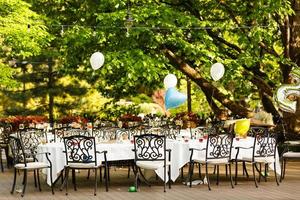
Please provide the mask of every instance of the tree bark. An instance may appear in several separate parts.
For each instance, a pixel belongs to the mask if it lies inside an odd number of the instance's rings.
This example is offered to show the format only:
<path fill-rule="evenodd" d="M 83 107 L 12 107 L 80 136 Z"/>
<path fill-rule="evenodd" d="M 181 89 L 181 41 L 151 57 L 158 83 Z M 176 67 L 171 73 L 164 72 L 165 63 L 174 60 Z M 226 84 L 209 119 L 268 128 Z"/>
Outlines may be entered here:
<path fill-rule="evenodd" d="M 299 68 L 300 64 L 300 0 L 292 0 L 291 3 L 292 7 L 295 12 L 295 15 L 289 16 L 287 18 L 285 22 L 286 26 L 287 24 L 285 35 L 283 32 L 283 40 L 285 40 L 286 41 L 285 46 L 285 55 L 286 57 L 291 59 L 294 63 L 296 63 Z M 292 132 L 300 134 L 300 99 L 298 96 L 297 103 L 297 108 L 296 113 L 289 113 L 283 112 L 284 121 L 285 121 L 288 126 L 288 132 Z M 290 66 L 282 66 L 281 68 L 282 70 L 284 82 L 282 83 L 289 83 L 289 75 L 291 71 L 292 67 Z"/>
<path fill-rule="evenodd" d="M 48 88 L 49 102 L 48 109 L 49 121 L 52 128 L 54 121 L 54 95 L 52 91 L 54 86 L 53 68 L 53 60 L 52 58 L 48 60 Z"/>

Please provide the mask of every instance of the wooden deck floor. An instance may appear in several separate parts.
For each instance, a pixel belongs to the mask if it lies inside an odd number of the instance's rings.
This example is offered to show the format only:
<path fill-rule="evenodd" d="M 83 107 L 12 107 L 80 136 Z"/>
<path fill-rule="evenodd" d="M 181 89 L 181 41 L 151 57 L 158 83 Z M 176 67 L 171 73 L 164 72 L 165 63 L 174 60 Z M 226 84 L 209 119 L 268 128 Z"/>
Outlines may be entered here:
<path fill-rule="evenodd" d="M 172 186 L 171 190 L 167 189 L 166 193 L 163 192 L 162 182 L 154 179 L 154 183 L 152 187 L 142 185 L 139 192 L 133 193 L 128 192 L 128 187 L 134 183 L 134 178 L 132 174 L 128 180 L 127 175 L 127 169 L 123 168 L 111 169 L 111 181 L 109 191 L 105 193 L 105 188 L 103 184 L 100 183 L 98 189 L 96 198 L 93 194 L 93 175 L 90 180 L 85 179 L 87 174 L 84 170 L 77 173 L 78 191 L 74 191 L 70 183 L 69 195 L 65 196 L 65 191 L 59 191 L 58 186 L 55 189 L 55 195 L 51 195 L 50 187 L 46 185 L 44 180 L 42 184 L 42 190 L 40 193 L 34 186 L 32 173 L 30 173 L 28 180 L 28 187 L 24 198 L 21 198 L 20 193 L 17 192 L 13 195 L 10 194 L 13 176 L 12 169 L 5 169 L 4 173 L 0 173 L 0 200 L 13 199 L 49 199 L 58 200 L 62 199 L 87 200 L 93 199 L 110 200 L 132 200 L 136 199 L 151 200 L 156 200 L 170 199 L 174 200 L 193 199 L 220 199 L 224 200 L 228 199 L 232 200 L 236 199 L 240 200 L 255 199 L 262 199 L 266 200 L 270 199 L 274 200 L 289 199 L 300 199 L 300 162 L 290 162 L 288 165 L 288 169 L 286 179 L 278 186 L 276 185 L 273 174 L 273 171 L 270 171 L 270 176 L 267 183 L 263 181 L 259 184 L 259 188 L 255 188 L 254 183 L 250 175 L 250 179 L 240 177 L 238 185 L 236 185 L 234 189 L 231 189 L 229 180 L 222 173 L 220 183 L 217 187 L 214 175 L 211 176 L 212 190 L 208 191 L 207 185 L 198 185 L 190 188 L 182 184 L 182 180 L 179 178 Z M 19 177 L 17 185 L 17 189 L 21 189 L 21 178 Z M 185 168 L 185 175 L 186 177 L 187 168 Z M 195 179 L 198 175 L 196 172 Z M 223 168 L 220 172 L 224 172 Z M 251 172 L 249 167 L 249 172 Z"/>

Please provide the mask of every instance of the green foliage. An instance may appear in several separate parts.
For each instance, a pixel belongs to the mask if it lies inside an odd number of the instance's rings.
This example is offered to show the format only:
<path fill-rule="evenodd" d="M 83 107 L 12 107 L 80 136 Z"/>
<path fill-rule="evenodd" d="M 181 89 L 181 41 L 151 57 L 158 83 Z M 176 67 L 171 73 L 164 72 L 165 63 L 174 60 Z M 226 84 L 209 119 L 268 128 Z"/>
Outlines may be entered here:
<path fill-rule="evenodd" d="M 43 17 L 30 10 L 30 4 L 24 2 L 20 0 L 1 0 L 0 3 L 0 39 L 3 39 L 3 43 L 7 48 L 11 48 L 11 51 L 7 52 L 6 56 L 12 57 L 14 58 L 25 59 L 31 56 L 38 55 L 43 51 L 45 47 L 49 45 L 50 40 L 52 39 L 51 35 L 47 32 L 46 27 L 43 23 Z"/>
<path fill-rule="evenodd" d="M 154 91 L 163 86 L 163 78 L 169 73 L 175 73 L 180 80 L 184 76 L 174 68 L 164 54 L 164 49 L 169 48 L 184 61 L 197 70 L 202 77 L 209 80 L 233 101 L 246 100 L 251 106 L 259 97 L 260 87 L 251 82 L 251 78 L 258 77 L 264 81 L 273 89 L 280 84 L 282 78 L 280 62 L 291 66 L 296 64 L 283 55 L 282 33 L 278 29 L 278 24 L 283 22 L 285 16 L 293 14 L 289 0 L 220 1 L 210 0 L 189 1 L 167 0 L 167 2 L 154 0 L 130 0 L 130 8 L 134 22 L 133 27 L 127 30 L 124 24 L 127 13 L 127 0 L 104 0 L 100 1 L 90 0 L 82 1 L 60 0 L 30 0 L 25 1 L 14 0 L 10 1 L 0 1 L 0 8 L 1 14 L 0 23 L 5 24 L 4 28 L 0 28 L 0 38 L 8 51 L 1 53 L 0 57 L 23 59 L 39 55 L 43 52 L 46 57 L 52 57 L 60 63 L 55 70 L 59 77 L 71 76 L 75 81 L 66 86 L 63 81 L 58 83 L 52 92 L 60 98 L 73 98 L 75 105 L 71 100 L 66 102 L 56 102 L 58 112 L 66 113 L 70 111 L 73 106 L 83 105 L 79 98 L 71 95 L 85 94 L 86 90 L 76 89 L 83 80 L 106 97 L 118 99 L 131 97 L 142 93 L 150 96 Z M 203 93 L 197 88 L 193 88 L 193 107 L 197 112 L 206 114 L 210 112 Z M 214 84 L 210 78 L 210 66 L 216 62 L 220 62 L 224 64 L 226 70 L 223 78 Z M 105 58 L 105 65 L 100 69 L 95 71 L 91 69 L 89 62 L 91 54 L 97 51 L 103 52 Z M 107 103 L 105 116 L 117 117 L 126 110 Z M 151 101 L 146 98 L 132 99 L 138 103 Z M 26 77 L 37 85 L 41 77 L 35 78 Z M 184 111 L 187 105 L 170 112 Z M 11 77 L 12 72 L 6 72 L 4 77 Z M 31 24 L 30 32 L 27 31 L 27 24 Z"/>
<path fill-rule="evenodd" d="M 115 102 L 113 101 L 105 104 L 104 105 L 100 113 L 101 113 L 99 117 L 101 119 L 106 119 L 114 121 L 115 120 L 121 116 L 126 114 L 130 114 L 137 115 L 141 112 L 140 107 L 136 104 L 132 104 L 126 105 L 126 103 Z"/>

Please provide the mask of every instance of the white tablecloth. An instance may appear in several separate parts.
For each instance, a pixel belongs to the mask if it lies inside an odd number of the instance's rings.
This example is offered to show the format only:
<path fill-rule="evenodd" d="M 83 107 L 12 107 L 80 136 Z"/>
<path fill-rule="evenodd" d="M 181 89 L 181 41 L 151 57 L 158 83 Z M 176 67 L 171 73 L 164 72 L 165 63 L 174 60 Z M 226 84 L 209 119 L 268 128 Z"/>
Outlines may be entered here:
<path fill-rule="evenodd" d="M 248 137 L 246 138 L 239 138 L 239 140 L 233 139 L 232 150 L 231 155 L 231 159 L 235 159 L 237 151 L 235 148 L 236 147 L 241 147 L 248 148 L 254 145 L 254 138 L 252 137 Z M 202 142 L 199 142 L 199 140 L 193 140 L 189 141 L 190 148 L 194 148 L 201 149 L 206 148 L 207 140 L 204 139 Z M 248 157 L 252 158 L 253 148 L 249 148 L 251 149 L 242 149 L 240 150 L 237 158 L 240 159 L 247 157 Z M 276 172 L 279 176 L 281 173 L 281 168 L 279 158 L 278 148 L 276 151 L 276 161 L 275 159 L 276 167 Z M 203 160 L 204 157 L 205 159 L 206 151 L 194 151 L 193 159 L 197 158 L 201 160 Z M 269 166 L 272 170 L 274 170 L 274 166 L 273 164 Z"/>
<path fill-rule="evenodd" d="M 171 140 L 167 140 L 167 148 L 171 150 L 171 180 L 174 181 L 176 180 L 180 173 L 179 172 L 180 168 L 189 162 L 189 144 L 179 141 Z M 97 151 L 101 151 L 106 150 L 107 152 L 107 161 L 127 160 L 134 159 L 134 152 L 131 150 L 135 147 L 129 142 L 124 142 L 122 143 L 105 143 L 97 144 Z M 49 157 L 52 163 L 52 172 L 53 180 L 56 180 L 61 170 L 63 170 L 66 163 L 65 154 L 63 153 L 64 147 L 63 143 L 50 143 L 43 145 L 38 146 L 38 152 L 50 152 L 51 154 Z M 155 170 L 158 176 L 163 179 L 164 171 L 162 167 L 161 169 Z M 46 169 L 47 179 L 47 183 L 51 186 L 50 175 L 50 171 Z M 40 157 L 39 160 L 43 162 L 47 162 L 46 157 Z M 104 160 L 99 157 L 97 157 L 97 161 Z"/>
<path fill-rule="evenodd" d="M 190 158 L 190 153 L 189 148 L 196 148 L 201 149 L 206 148 L 206 142 L 205 138 L 201 143 L 199 140 L 191 140 L 187 141 L 181 140 L 180 141 L 167 139 L 167 149 L 171 149 L 171 180 L 174 181 L 177 179 L 180 174 L 180 168 L 189 162 Z M 135 146 L 129 142 L 125 141 L 122 143 L 103 143 L 97 144 L 97 151 L 107 151 L 107 161 L 127 160 L 134 159 L 134 153 L 132 150 Z M 63 143 L 50 143 L 43 145 L 38 146 L 38 152 L 50 152 L 51 154 L 49 157 L 52 163 L 52 168 L 53 180 L 56 180 L 58 175 L 64 167 L 66 163 L 64 152 L 63 154 L 64 147 Z M 235 158 L 236 153 L 235 146 L 248 147 L 252 147 L 254 138 L 248 137 L 248 138 L 236 140 L 233 140 L 233 147 L 231 157 Z M 239 154 L 239 158 L 252 155 L 252 148 L 247 150 L 241 150 Z M 279 161 L 278 151 L 276 151 L 276 172 L 281 173 Z M 204 158 L 205 158 L 206 151 L 201 151 L 195 153 L 193 157 Z M 161 168 L 156 171 L 157 175 L 163 180 L 164 170 L 165 169 Z M 49 175 L 50 171 L 46 170 L 47 178 L 47 182 L 50 186 L 50 177 Z M 45 157 L 41 157 L 40 160 L 44 162 L 47 162 Z M 102 154 L 101 157 L 97 157 L 97 161 L 103 160 Z M 274 166 L 270 165 L 270 167 L 272 170 Z M 168 182 L 168 176 L 166 176 L 167 180 Z"/>

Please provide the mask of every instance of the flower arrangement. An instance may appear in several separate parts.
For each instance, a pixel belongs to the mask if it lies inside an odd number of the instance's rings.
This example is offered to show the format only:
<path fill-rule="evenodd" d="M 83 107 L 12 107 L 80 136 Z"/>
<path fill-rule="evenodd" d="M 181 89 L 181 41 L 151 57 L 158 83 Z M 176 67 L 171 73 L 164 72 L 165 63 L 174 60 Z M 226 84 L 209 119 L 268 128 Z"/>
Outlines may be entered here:
<path fill-rule="evenodd" d="M 180 112 L 182 113 L 177 113 L 175 117 L 174 118 L 175 123 L 177 121 L 182 122 L 183 129 L 184 128 L 193 128 L 198 127 L 196 126 L 200 123 L 201 119 L 196 113 L 190 112 Z"/>
<path fill-rule="evenodd" d="M 141 117 L 131 114 L 124 114 L 126 115 L 122 115 L 119 119 L 119 121 L 126 122 L 140 122 L 142 121 Z"/>
<path fill-rule="evenodd" d="M 135 116 L 137 115 L 130 114 L 126 114 L 124 115 L 123 115 L 118 119 L 121 123 L 122 121 L 122 128 L 126 128 L 130 127 L 130 122 L 140 122 L 142 121 L 141 117 Z"/>
<path fill-rule="evenodd" d="M 75 123 L 85 126 L 88 122 L 89 121 L 85 118 L 80 116 L 76 116 L 68 115 L 70 116 L 65 116 L 59 119 L 58 122 L 62 124 L 70 124 Z"/>
<path fill-rule="evenodd" d="M 13 130 L 17 130 L 19 127 L 21 123 L 22 125 L 23 123 L 24 127 L 29 127 L 30 124 L 35 124 L 44 123 L 48 121 L 48 118 L 45 116 L 11 116 L 13 117 L 1 118 L 0 121 L 2 123 L 10 124 L 11 125 Z"/>

